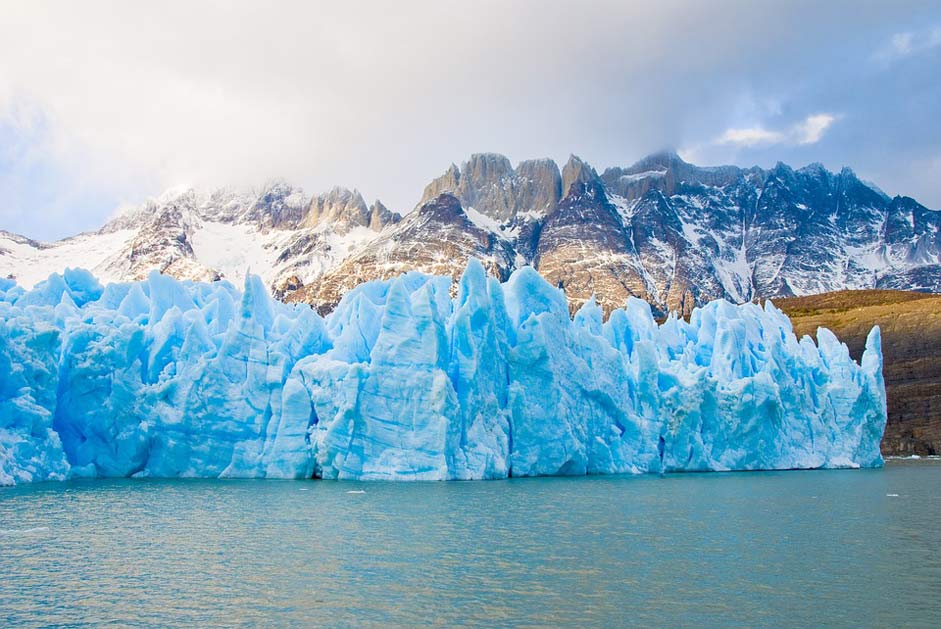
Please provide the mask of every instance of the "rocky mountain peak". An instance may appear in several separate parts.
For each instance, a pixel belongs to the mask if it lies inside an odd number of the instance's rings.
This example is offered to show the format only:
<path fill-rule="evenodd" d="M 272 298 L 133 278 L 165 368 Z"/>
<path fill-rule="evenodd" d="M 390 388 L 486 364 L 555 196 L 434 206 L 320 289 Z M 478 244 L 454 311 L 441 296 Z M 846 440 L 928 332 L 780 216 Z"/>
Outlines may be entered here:
<path fill-rule="evenodd" d="M 543 181 L 545 186 L 550 189 L 557 179 L 561 187 L 561 173 L 559 168 L 555 161 L 549 158 L 535 159 L 520 161 L 515 170 L 515 174 L 518 179 L 522 180 Z"/>
<path fill-rule="evenodd" d="M 194 188 L 188 187 L 176 187 L 167 190 L 157 197 L 148 199 L 139 206 L 125 209 L 120 212 L 100 229 L 98 233 L 111 233 L 124 230 L 136 230 L 163 220 L 169 208 L 178 215 L 182 209 L 195 209 L 199 204 L 199 196 Z"/>
<path fill-rule="evenodd" d="M 454 194 L 460 194 L 461 178 L 461 173 L 460 169 L 456 164 L 452 163 L 446 171 L 440 176 L 431 181 L 424 189 L 422 196 L 416 208 L 435 198 L 442 193 L 447 192 Z"/>
<path fill-rule="evenodd" d="M 609 190 L 629 201 L 641 198 L 651 189 L 659 190 L 668 196 L 676 194 L 680 185 L 685 183 L 696 186 L 727 186 L 741 177 L 745 171 L 734 166 L 699 167 L 685 161 L 674 151 L 661 151 L 643 158 L 627 168 L 610 168 L 605 171 L 602 177 Z"/>
<path fill-rule="evenodd" d="M 771 172 L 786 173 L 790 174 L 795 172 L 800 175 L 805 177 L 819 179 L 825 179 L 829 177 L 830 173 L 821 162 L 814 162 L 800 168 L 795 171 L 789 166 L 782 162 L 778 162 Z"/>
<path fill-rule="evenodd" d="M 577 183 L 598 182 L 600 179 L 594 168 L 573 154 L 569 158 L 562 170 L 562 185 L 563 197 L 570 194 L 573 184 Z"/>
<path fill-rule="evenodd" d="M 449 193 L 443 193 L 423 204 L 417 211 L 415 215 L 429 217 L 444 223 L 452 222 L 456 220 L 463 220 L 466 215 L 459 199 L 456 195 Z"/>
<path fill-rule="evenodd" d="M 649 155 L 636 162 L 626 170 L 630 172 L 637 173 L 652 171 L 669 170 L 677 171 L 682 169 L 691 165 L 686 162 L 673 150 L 663 150 Z"/>
<path fill-rule="evenodd" d="M 793 182 L 797 175 L 796 171 L 786 164 L 782 162 L 777 162 L 775 166 L 769 171 L 769 180 L 775 178 L 782 182 Z M 814 168 L 801 175 L 826 182 L 831 176 L 829 172 L 824 169 L 819 170 Z"/>
<path fill-rule="evenodd" d="M 493 153 L 472 154 L 459 170 L 454 164 L 442 175 L 426 186 L 419 207 L 446 192 L 452 194 L 459 200 L 462 207 L 471 208 L 501 224 L 510 224 L 521 218 L 525 220 L 544 215 L 555 207 L 561 196 L 561 178 L 557 164 L 548 158 L 521 162 L 515 170 L 506 156 Z"/>
<path fill-rule="evenodd" d="M 473 155 L 463 164 L 462 172 L 465 179 L 470 179 L 479 186 L 500 181 L 505 178 L 513 176 L 514 170 L 509 159 L 501 154 L 491 153 L 478 153 Z"/>
<path fill-rule="evenodd" d="M 329 191 L 313 197 L 310 202 L 304 222 L 305 227 L 315 227 L 328 223 L 339 233 L 344 233 L 358 226 L 369 226 L 371 213 L 365 201 L 359 191 L 340 187 L 335 187 Z"/>
<path fill-rule="evenodd" d="M 303 193 L 300 189 L 293 186 L 285 180 L 281 179 L 270 179 L 262 184 L 261 187 L 253 191 L 254 201 L 253 205 L 260 206 L 267 206 L 283 203 L 285 199 L 289 199 L 295 196 L 299 196 L 303 198 Z M 226 190 L 212 192 L 212 197 L 221 196 Z M 306 198 L 304 203 L 298 205 L 306 205 Z"/>
<path fill-rule="evenodd" d="M 307 199 L 302 190 L 291 185 L 284 180 L 276 179 L 265 183 L 242 216 L 242 220 L 253 222 L 265 227 L 295 227 L 302 221 L 308 204 Z"/>
<path fill-rule="evenodd" d="M 557 206 L 563 195 L 562 174 L 555 161 L 547 158 L 523 161 L 519 163 L 515 171 L 515 186 L 519 199 L 516 208 L 515 217 L 524 221 L 533 219 L 551 212 Z"/>
<path fill-rule="evenodd" d="M 381 201 L 377 199 L 369 208 L 370 213 L 368 227 L 374 231 L 380 231 L 386 226 L 397 222 L 402 218 L 399 214 L 388 210 Z"/>

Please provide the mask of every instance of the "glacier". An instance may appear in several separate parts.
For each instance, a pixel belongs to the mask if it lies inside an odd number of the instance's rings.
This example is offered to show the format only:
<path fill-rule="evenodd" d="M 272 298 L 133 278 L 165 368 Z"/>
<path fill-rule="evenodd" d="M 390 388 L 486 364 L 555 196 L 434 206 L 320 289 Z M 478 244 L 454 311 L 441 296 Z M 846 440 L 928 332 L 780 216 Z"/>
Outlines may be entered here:
<path fill-rule="evenodd" d="M 0 484 L 88 477 L 194 477 L 418 480 L 487 479 L 523 476 L 881 466 L 880 442 L 887 417 L 879 329 L 872 328 L 860 364 L 828 329 L 797 340 L 787 317 L 773 306 L 715 301 L 693 311 L 689 321 L 673 316 L 658 324 L 646 302 L 632 298 L 605 320 L 601 307 L 590 300 L 571 317 L 564 294 L 526 266 L 501 284 L 472 259 L 456 286 L 450 279 L 411 272 L 389 281 L 367 282 L 349 292 L 330 315 L 322 317 L 309 307 L 274 301 L 258 277 L 248 275 L 241 291 L 226 281 L 206 283 L 179 281 L 153 272 L 145 281 L 102 285 L 87 271 L 69 268 L 28 290 L 0 278 Z"/>

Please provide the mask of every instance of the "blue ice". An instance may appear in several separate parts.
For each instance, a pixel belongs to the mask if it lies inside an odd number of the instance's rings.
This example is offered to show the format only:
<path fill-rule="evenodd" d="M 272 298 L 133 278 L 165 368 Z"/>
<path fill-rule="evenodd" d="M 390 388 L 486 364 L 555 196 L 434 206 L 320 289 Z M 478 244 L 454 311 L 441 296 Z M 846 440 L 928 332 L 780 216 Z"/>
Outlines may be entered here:
<path fill-rule="evenodd" d="M 412 272 L 392 280 L 366 283 L 349 292 L 325 319 L 306 306 L 273 301 L 260 279 L 249 275 L 241 292 L 227 282 L 195 283 L 153 274 L 141 282 L 101 286 L 89 272 L 71 269 L 28 290 L 0 278 L 0 484 L 84 477 L 205 477 L 417 480 L 488 479 L 516 476 L 879 466 L 886 411 L 879 329 L 873 327 L 859 365 L 829 330 L 798 340 L 787 317 L 774 307 L 716 301 L 694 311 L 688 322 L 673 316 L 658 325 L 645 302 L 633 298 L 604 321 L 600 307 L 590 300 L 571 318 L 564 295 L 529 268 L 519 269 L 503 284 L 487 276 L 480 262 L 471 261 L 452 295 L 451 279 Z"/>

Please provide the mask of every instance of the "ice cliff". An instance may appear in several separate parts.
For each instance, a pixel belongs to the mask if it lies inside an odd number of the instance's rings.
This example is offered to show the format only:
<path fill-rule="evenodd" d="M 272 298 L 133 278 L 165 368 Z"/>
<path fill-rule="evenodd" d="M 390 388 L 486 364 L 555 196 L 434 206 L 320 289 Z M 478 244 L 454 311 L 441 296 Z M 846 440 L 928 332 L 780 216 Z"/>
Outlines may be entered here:
<path fill-rule="evenodd" d="M 879 447 L 886 416 L 879 329 L 871 331 L 860 366 L 830 332 L 820 329 L 817 341 L 795 337 L 787 317 L 774 308 L 715 301 L 693 312 L 689 322 L 672 317 L 658 326 L 645 302 L 633 299 L 603 322 L 601 309 L 590 301 L 571 319 L 563 294 L 528 267 L 515 272 L 504 285 L 486 275 L 480 263 L 470 263 L 452 299 L 450 279 L 411 273 L 390 281 L 365 283 L 349 293 L 325 320 L 309 308 L 273 301 L 258 278 L 248 277 L 241 292 L 226 282 L 195 283 L 153 274 L 145 281 L 103 286 L 81 269 L 53 276 L 29 291 L 0 278 L 0 484 L 93 476 L 399 479 L 475 479 L 533 475 L 874 466 L 882 464 Z"/>

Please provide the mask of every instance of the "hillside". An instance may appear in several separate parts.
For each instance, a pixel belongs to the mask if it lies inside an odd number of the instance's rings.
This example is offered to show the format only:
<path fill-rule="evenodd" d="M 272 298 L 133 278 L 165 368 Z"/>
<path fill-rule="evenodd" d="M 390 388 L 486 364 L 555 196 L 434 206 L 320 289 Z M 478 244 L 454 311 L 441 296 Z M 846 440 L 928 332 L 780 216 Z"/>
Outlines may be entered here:
<path fill-rule="evenodd" d="M 791 317 L 796 333 L 814 335 L 818 326 L 828 327 L 847 344 L 853 357 L 860 359 L 866 335 L 873 325 L 878 324 L 882 332 L 888 412 L 888 423 L 882 445 L 883 453 L 891 455 L 941 454 L 941 334 L 941 296 L 907 291 L 872 290 L 868 291 L 840 291 L 818 295 L 775 300 L 775 304 Z"/>

